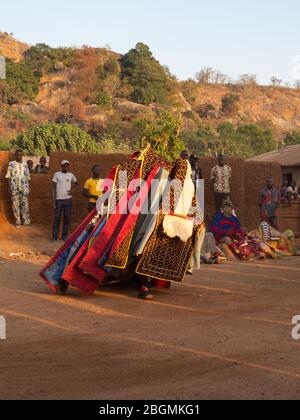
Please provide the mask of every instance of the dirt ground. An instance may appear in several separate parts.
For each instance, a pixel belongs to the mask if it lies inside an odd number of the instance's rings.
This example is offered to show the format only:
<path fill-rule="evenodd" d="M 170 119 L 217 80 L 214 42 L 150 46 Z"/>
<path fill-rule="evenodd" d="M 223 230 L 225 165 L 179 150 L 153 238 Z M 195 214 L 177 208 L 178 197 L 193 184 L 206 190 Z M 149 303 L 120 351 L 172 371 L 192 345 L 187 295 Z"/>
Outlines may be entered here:
<path fill-rule="evenodd" d="M 114 286 L 104 288 L 91 298 L 82 297 L 74 290 L 66 296 L 53 296 L 37 274 L 47 259 L 46 255 L 34 255 L 42 251 L 46 254 L 55 251 L 48 241 L 49 233 L 36 228 L 12 229 L 0 237 L 0 315 L 5 316 L 7 323 L 7 340 L 0 341 L 0 399 L 242 399 L 300 399 L 300 343 L 291 339 L 292 317 L 300 313 L 300 258 L 287 258 L 279 261 L 248 264 L 229 262 L 223 266 L 205 266 L 192 277 L 188 277 L 184 285 L 174 285 L 170 291 L 156 291 L 154 302 L 139 301 L 133 288 Z M 19 252 L 33 252 L 20 259 L 8 255 Z"/>

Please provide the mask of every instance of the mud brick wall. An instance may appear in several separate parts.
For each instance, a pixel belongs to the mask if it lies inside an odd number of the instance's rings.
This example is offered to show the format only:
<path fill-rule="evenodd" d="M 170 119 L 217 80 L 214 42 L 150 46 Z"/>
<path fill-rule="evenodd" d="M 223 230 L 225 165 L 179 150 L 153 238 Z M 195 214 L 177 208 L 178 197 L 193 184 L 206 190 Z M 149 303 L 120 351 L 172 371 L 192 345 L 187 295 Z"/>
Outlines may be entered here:
<path fill-rule="evenodd" d="M 231 158 L 227 160 L 227 164 L 231 166 L 232 170 L 231 197 L 237 213 L 240 218 L 243 225 L 250 229 L 256 228 L 260 221 L 260 213 L 258 205 L 258 200 L 259 192 L 264 186 L 268 177 L 273 176 L 278 189 L 281 185 L 281 167 L 278 163 L 256 162 L 250 162 L 236 158 Z M 211 168 L 216 165 L 216 159 L 207 157 L 200 158 L 199 163 L 201 167 L 205 181 L 205 213 L 207 222 L 213 216 L 215 211 L 213 187 L 210 181 L 210 176 Z"/>
<path fill-rule="evenodd" d="M 75 175 L 78 180 L 80 187 L 76 194 L 73 195 L 73 222 L 74 226 L 78 224 L 87 213 L 87 202 L 82 193 L 82 189 L 85 182 L 91 175 L 91 170 L 94 165 L 101 165 L 101 175 L 104 179 L 108 174 L 113 166 L 122 162 L 130 157 L 119 154 L 113 154 L 103 155 L 91 154 L 71 153 L 59 152 L 51 154 L 50 161 L 50 173 L 47 175 L 32 175 L 31 186 L 30 205 L 32 222 L 38 224 L 52 224 L 53 218 L 52 193 L 52 181 L 54 173 L 60 170 L 61 161 L 65 159 L 69 160 L 71 164 L 71 170 Z"/>
<path fill-rule="evenodd" d="M 118 154 L 99 155 L 91 154 L 57 152 L 52 154 L 50 158 L 50 173 L 46 175 L 32 175 L 31 186 L 30 204 L 32 223 L 51 226 L 53 218 L 52 195 L 52 182 L 53 174 L 60 169 L 60 164 L 63 159 L 71 161 L 71 169 L 76 176 L 81 186 L 73 201 L 73 222 L 74 226 L 78 224 L 86 214 L 86 201 L 81 192 L 85 180 L 90 177 L 92 166 L 99 164 L 102 169 L 101 176 L 106 177 L 113 166 L 129 159 L 129 156 Z M 231 158 L 227 162 L 232 168 L 232 199 L 243 224 L 251 229 L 258 225 L 260 218 L 258 206 L 258 194 L 268 176 L 273 175 L 278 188 L 281 182 L 281 169 L 279 164 L 257 162 L 247 162 L 241 159 Z M 0 224 L 11 222 L 12 218 L 6 180 L 4 179 L 8 163 L 14 158 L 9 152 L 0 152 Z M 214 197 L 213 190 L 210 180 L 210 170 L 216 163 L 215 158 L 203 157 L 199 161 L 205 180 L 205 211 L 207 220 L 214 215 Z"/>

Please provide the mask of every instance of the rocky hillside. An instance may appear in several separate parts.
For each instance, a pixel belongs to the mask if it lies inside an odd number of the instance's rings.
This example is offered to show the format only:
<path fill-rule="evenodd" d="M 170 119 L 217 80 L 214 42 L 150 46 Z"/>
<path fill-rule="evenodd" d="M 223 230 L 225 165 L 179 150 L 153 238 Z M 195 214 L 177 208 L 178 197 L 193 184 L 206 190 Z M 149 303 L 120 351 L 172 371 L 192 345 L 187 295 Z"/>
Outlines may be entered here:
<path fill-rule="evenodd" d="M 85 47 L 77 50 L 63 49 L 52 50 L 47 47 L 40 47 L 38 59 L 37 52 L 25 44 L 15 40 L 11 35 L 0 33 L 0 54 L 16 62 L 23 63 L 26 54 L 26 72 L 32 63 L 33 73 L 38 76 L 37 86 L 28 93 L 28 81 L 24 82 L 27 90 L 25 96 L 14 96 L 2 81 L 2 100 L 0 104 L 0 141 L 11 139 L 18 133 L 36 124 L 47 121 L 66 122 L 74 123 L 90 131 L 109 129 L 113 131 L 119 130 L 120 135 L 129 139 L 135 135 L 134 121 L 139 118 L 154 118 L 160 111 L 169 110 L 182 118 L 182 132 L 193 132 L 204 126 L 215 127 L 228 121 L 237 126 L 253 123 L 272 129 L 274 135 L 280 143 L 287 132 L 300 130 L 300 91 L 295 89 L 259 86 L 254 84 L 244 85 L 200 84 L 192 80 L 180 82 L 167 73 L 168 83 L 165 99 L 151 102 L 151 98 L 144 101 L 135 98 L 136 93 L 130 83 L 135 77 L 131 68 L 126 80 L 120 66 L 121 55 L 108 50 Z M 44 56 L 40 54 L 41 48 L 46 48 Z M 229 106 L 227 101 L 224 106 L 224 98 L 229 98 Z M 19 82 L 20 75 L 17 75 L 17 83 Z M 12 71 L 19 71 L 12 67 Z M 158 78 L 156 73 L 153 78 Z"/>
<path fill-rule="evenodd" d="M 223 97 L 233 92 L 240 97 L 237 114 L 228 119 L 235 124 L 262 123 L 275 129 L 279 137 L 284 133 L 294 130 L 300 130 L 300 91 L 295 89 L 266 86 L 238 86 L 210 85 L 203 85 L 198 88 L 195 102 L 192 107 L 196 110 L 199 109 L 205 104 L 212 104 L 219 111 Z M 214 120 L 220 118 L 225 118 L 218 112 L 207 113 L 207 119 Z"/>
<path fill-rule="evenodd" d="M 23 54 L 29 47 L 28 45 L 22 42 L 17 41 L 13 36 L 13 34 L 9 34 L 5 32 L 0 32 L 0 55 L 18 62 L 22 60 L 23 58 Z"/>

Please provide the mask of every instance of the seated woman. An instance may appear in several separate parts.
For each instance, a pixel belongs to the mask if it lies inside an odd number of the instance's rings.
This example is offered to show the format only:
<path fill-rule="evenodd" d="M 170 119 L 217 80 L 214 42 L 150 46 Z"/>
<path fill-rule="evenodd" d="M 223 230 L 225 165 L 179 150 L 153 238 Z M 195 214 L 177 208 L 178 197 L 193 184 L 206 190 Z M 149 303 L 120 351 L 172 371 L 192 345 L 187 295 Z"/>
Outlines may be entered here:
<path fill-rule="evenodd" d="M 274 258 L 279 258 L 285 256 L 300 256 L 300 252 L 297 247 L 296 242 L 295 234 L 290 230 L 286 230 L 285 232 L 281 233 L 273 228 L 266 222 L 262 222 L 259 227 L 259 228 L 249 233 L 248 236 L 252 238 L 258 242 L 261 249 L 265 252 L 270 256 Z"/>
<path fill-rule="evenodd" d="M 240 221 L 236 215 L 230 198 L 227 198 L 223 204 L 223 209 L 221 213 L 216 214 L 209 228 L 209 232 L 213 233 L 217 243 L 222 244 L 225 249 L 227 255 L 233 254 L 242 260 L 246 260 L 247 261 L 262 257 L 262 255 L 256 247 L 256 242 L 247 237 L 247 233 L 242 229 Z"/>
<path fill-rule="evenodd" d="M 205 263 L 206 264 L 222 264 L 226 262 L 226 258 L 225 255 L 217 245 L 213 234 L 211 233 L 206 233 L 205 236 L 201 250 L 201 262 Z"/>

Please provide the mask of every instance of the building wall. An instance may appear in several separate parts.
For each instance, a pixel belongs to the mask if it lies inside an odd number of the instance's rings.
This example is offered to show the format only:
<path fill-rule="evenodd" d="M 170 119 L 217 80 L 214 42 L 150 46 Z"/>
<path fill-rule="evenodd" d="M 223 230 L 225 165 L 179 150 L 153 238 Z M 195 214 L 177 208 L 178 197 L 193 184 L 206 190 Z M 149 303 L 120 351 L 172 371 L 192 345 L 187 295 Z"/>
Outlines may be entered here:
<path fill-rule="evenodd" d="M 296 181 L 298 186 L 300 186 L 300 166 L 295 166 L 297 167 L 283 167 L 282 170 L 283 177 L 287 174 L 292 174 L 293 176 L 293 180 L 295 180 Z"/>
<path fill-rule="evenodd" d="M 283 205 L 281 206 L 280 213 L 280 227 L 282 231 L 289 229 L 293 231 L 298 238 L 300 235 L 300 202 L 292 202 L 291 204 Z"/>
<path fill-rule="evenodd" d="M 129 158 L 129 156 L 118 154 L 101 155 L 58 152 L 52 154 L 50 158 L 50 173 L 46 175 L 32 175 L 30 203 L 32 223 L 51 226 L 53 218 L 52 193 L 52 178 L 54 173 L 60 169 L 60 163 L 63 159 L 67 159 L 71 162 L 72 170 L 83 187 L 84 182 L 90 175 L 91 167 L 96 164 L 100 164 L 103 178 L 110 172 L 111 167 Z M 258 205 L 258 193 L 264 185 L 268 176 L 273 176 L 278 187 L 281 183 L 281 167 L 277 164 L 271 163 L 249 162 L 236 158 L 228 160 L 228 164 L 232 167 L 232 199 L 243 224 L 251 229 L 257 226 L 260 220 Z M 14 157 L 7 152 L 0 152 L 0 222 L 4 223 L 12 220 L 9 198 L 7 191 L 7 183 L 4 178 L 8 162 Z M 214 213 L 214 198 L 212 186 L 209 180 L 211 168 L 216 164 L 215 158 L 200 158 L 200 162 L 205 180 L 205 212 L 208 220 Z M 79 192 L 74 198 L 73 211 L 73 222 L 74 226 L 80 222 L 86 213 L 86 201 Z"/>

